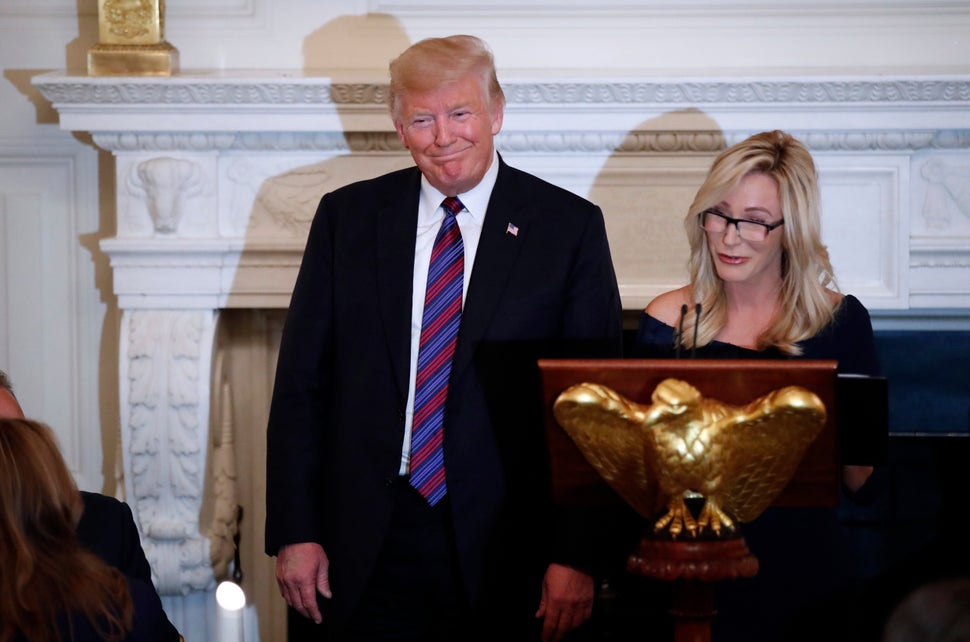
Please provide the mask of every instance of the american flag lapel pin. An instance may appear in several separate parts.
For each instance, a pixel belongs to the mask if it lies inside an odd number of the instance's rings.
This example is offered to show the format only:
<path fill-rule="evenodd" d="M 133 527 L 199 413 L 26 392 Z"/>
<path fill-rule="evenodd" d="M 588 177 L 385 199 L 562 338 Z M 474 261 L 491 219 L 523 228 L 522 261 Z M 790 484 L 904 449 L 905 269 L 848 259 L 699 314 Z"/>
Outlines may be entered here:
<path fill-rule="evenodd" d="M 519 228 L 515 225 L 513 223 L 509 222 L 507 226 L 506 233 L 514 236 L 518 236 Z"/>

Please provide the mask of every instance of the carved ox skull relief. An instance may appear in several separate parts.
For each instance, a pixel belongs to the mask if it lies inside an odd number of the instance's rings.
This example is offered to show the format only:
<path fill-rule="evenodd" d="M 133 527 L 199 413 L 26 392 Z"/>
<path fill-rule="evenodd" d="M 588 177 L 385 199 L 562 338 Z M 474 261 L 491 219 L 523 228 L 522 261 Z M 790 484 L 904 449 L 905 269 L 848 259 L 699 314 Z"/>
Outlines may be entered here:
<path fill-rule="evenodd" d="M 156 233 L 169 234 L 177 232 L 185 210 L 185 203 L 190 198 L 198 195 L 203 191 L 204 181 L 202 169 L 198 164 L 190 160 L 167 157 L 159 157 L 140 162 L 133 167 L 129 177 L 129 186 L 134 193 L 144 193 L 147 207 Z"/>

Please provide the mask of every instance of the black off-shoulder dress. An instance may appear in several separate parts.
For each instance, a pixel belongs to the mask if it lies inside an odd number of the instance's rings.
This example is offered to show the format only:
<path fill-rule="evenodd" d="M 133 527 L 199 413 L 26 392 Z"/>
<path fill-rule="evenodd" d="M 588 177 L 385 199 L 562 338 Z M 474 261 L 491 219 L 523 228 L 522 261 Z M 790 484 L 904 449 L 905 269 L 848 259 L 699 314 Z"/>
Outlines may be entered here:
<path fill-rule="evenodd" d="M 769 642 L 799 640 L 838 640 L 850 635 L 843 618 L 852 617 L 853 593 L 861 583 L 881 570 L 881 538 L 865 526 L 866 516 L 872 513 L 872 503 L 885 493 L 878 471 L 857 495 L 844 491 L 839 508 L 770 508 L 754 521 L 741 525 L 748 547 L 759 558 L 760 570 L 754 578 L 722 582 L 718 590 L 712 636 L 718 642 Z M 800 343 L 804 354 L 792 358 L 774 349 L 758 351 L 716 341 L 696 349 L 694 356 L 700 359 L 830 359 L 838 361 L 838 373 L 879 376 L 878 358 L 869 313 L 856 297 L 845 295 L 832 322 L 817 335 Z M 635 358 L 675 358 L 674 342 L 675 329 L 644 313 L 639 322 Z"/>

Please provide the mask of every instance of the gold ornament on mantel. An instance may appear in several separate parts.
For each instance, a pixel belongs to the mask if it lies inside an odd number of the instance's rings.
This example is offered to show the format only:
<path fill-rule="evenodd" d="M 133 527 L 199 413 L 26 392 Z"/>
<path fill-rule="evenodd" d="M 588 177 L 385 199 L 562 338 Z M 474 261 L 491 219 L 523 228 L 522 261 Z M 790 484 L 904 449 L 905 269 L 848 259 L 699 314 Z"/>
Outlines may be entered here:
<path fill-rule="evenodd" d="M 806 450 L 825 426 L 826 410 L 817 395 L 801 387 L 791 386 L 776 390 L 739 408 L 703 396 L 694 386 L 677 379 L 665 379 L 654 389 L 650 405 L 643 405 L 626 398 L 604 385 L 584 383 L 572 386 L 560 394 L 553 407 L 555 418 L 604 480 L 641 515 L 653 521 L 653 532 L 675 539 L 684 533 L 695 539 L 703 535 L 721 538 L 734 536 L 736 521 L 751 522 L 773 502 L 794 474 Z M 697 517 L 688 504 L 702 503 Z"/>
<path fill-rule="evenodd" d="M 178 51 L 164 40 L 164 0 L 98 0 L 99 43 L 88 51 L 88 74 L 98 76 L 170 76 L 178 68 Z"/>

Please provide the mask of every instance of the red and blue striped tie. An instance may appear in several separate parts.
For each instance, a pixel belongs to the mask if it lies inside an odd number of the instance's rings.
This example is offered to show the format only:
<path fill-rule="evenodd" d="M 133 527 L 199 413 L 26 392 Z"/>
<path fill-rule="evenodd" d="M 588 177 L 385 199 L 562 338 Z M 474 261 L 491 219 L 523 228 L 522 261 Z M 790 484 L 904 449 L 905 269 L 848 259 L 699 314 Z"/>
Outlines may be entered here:
<path fill-rule="evenodd" d="M 452 363 L 461 316 L 464 266 L 463 244 L 461 234 L 455 217 L 464 207 L 456 197 L 448 197 L 441 204 L 446 214 L 433 246 L 429 268 L 418 356 L 410 456 L 410 482 L 432 506 L 436 505 L 447 493 L 443 453 L 443 422 Z"/>

